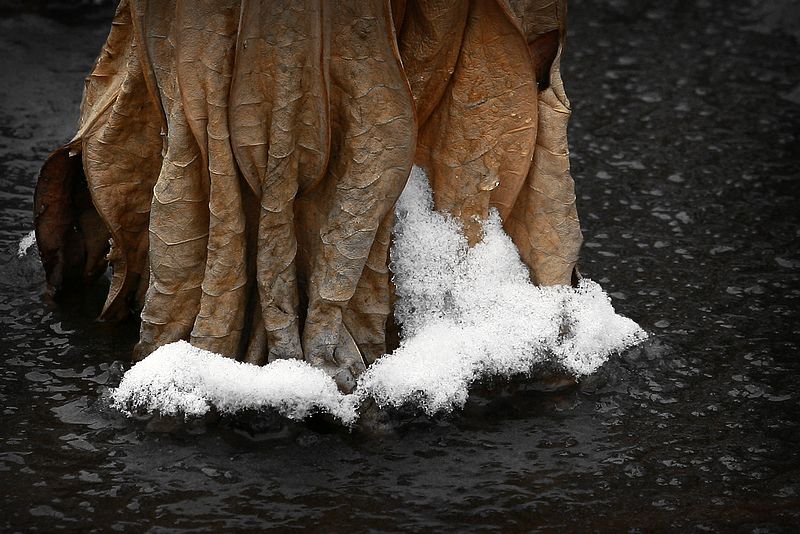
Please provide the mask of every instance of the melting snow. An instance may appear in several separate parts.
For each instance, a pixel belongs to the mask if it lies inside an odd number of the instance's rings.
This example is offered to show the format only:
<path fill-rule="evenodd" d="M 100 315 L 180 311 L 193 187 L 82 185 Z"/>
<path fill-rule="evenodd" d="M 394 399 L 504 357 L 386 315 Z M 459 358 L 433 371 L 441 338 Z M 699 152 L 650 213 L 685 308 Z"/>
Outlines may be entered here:
<path fill-rule="evenodd" d="M 21 258 L 26 255 L 28 251 L 36 242 L 35 232 L 36 231 L 32 230 L 21 239 L 18 246 L 17 257 Z"/>
<path fill-rule="evenodd" d="M 161 347 L 126 372 L 119 387 L 112 391 L 112 398 L 115 404 L 126 412 L 151 411 L 167 414 L 204 415 L 212 405 L 222 412 L 232 413 L 244 409 L 272 408 L 291 419 L 303 419 L 315 411 L 326 411 L 348 424 L 356 419 L 355 397 L 351 395 L 345 396 L 340 393 L 334 381 L 323 371 L 298 360 L 277 360 L 264 367 L 240 362 L 194 347 L 183 340 Z"/>
<path fill-rule="evenodd" d="M 271 407 L 289 418 L 301 419 L 316 411 L 328 412 L 349 425 L 357 418 L 357 408 L 364 399 L 373 398 L 380 406 L 412 404 L 431 414 L 463 406 L 471 384 L 483 377 L 527 374 L 544 364 L 578 376 L 592 373 L 612 355 L 646 338 L 647 334 L 634 322 L 615 313 L 609 298 L 597 284 L 585 279 L 575 288 L 564 286 L 538 288 L 529 282 L 527 270 L 510 238 L 504 233 L 498 213 L 494 210 L 484 225 L 484 241 L 470 249 L 457 221 L 433 210 L 432 195 L 424 173 L 416 167 L 398 204 L 391 263 L 398 298 L 395 313 L 404 335 L 399 349 L 377 360 L 359 380 L 354 395 L 341 395 L 326 374 L 300 361 L 276 361 L 262 367 L 236 362 L 180 342 L 162 347 L 127 372 L 112 397 L 116 405 L 125 410 L 142 410 L 173 414 L 204 414 L 212 404 L 222 412 Z"/>

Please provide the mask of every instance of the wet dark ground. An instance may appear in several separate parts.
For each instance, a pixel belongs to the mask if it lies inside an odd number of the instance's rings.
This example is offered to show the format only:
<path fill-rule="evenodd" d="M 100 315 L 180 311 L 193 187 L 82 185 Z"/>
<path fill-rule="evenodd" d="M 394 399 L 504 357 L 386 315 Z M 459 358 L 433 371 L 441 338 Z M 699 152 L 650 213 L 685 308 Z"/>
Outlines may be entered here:
<path fill-rule="evenodd" d="M 103 406 L 103 389 L 115 383 L 136 335 L 136 324 L 103 324 L 92 321 L 101 304 L 102 290 L 54 304 L 46 295 L 36 254 L 16 258 L 17 243 L 32 227 L 32 194 L 36 172 L 48 151 L 72 136 L 84 77 L 108 32 L 108 7 L 49 10 L 0 10 L 0 431 L 0 531 L 210 531 L 311 527 L 333 531 L 495 530 L 792 531 L 800 524 L 800 364 L 798 360 L 799 238 L 800 19 L 790 1 L 572 1 L 565 78 L 574 107 L 571 135 L 573 167 L 586 240 L 581 269 L 613 295 L 616 307 L 653 334 L 647 344 L 616 357 L 576 387 L 554 391 L 526 382 L 481 387 L 463 410 L 443 418 L 396 416 L 394 429 L 378 435 L 350 434 L 318 422 L 287 425 L 252 417 L 176 425 L 168 421 L 128 421 Z"/>

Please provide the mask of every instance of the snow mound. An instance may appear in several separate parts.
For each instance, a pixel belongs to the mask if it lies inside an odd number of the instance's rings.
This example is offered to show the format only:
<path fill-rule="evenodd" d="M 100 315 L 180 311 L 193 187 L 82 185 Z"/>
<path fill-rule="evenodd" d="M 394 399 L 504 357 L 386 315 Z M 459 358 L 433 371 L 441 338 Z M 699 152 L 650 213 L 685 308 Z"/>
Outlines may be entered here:
<path fill-rule="evenodd" d="M 433 209 L 432 193 L 424 172 L 415 167 L 398 204 L 391 264 L 397 296 L 395 316 L 403 331 L 400 348 L 376 361 L 360 378 L 354 394 L 342 395 L 327 375 L 301 361 L 276 361 L 262 367 L 240 363 L 195 348 L 183 341 L 164 346 L 128 371 L 112 396 L 117 406 L 127 410 L 144 410 L 172 414 L 203 414 L 213 405 L 223 412 L 271 407 L 290 418 L 301 419 L 316 411 L 328 412 L 349 425 L 357 418 L 358 405 L 370 397 L 380 406 L 414 405 L 429 414 L 450 411 L 465 404 L 471 384 L 483 378 L 527 374 L 545 365 L 579 377 L 594 372 L 608 357 L 645 339 L 648 335 L 633 321 L 616 314 L 608 296 L 599 285 L 585 278 L 578 286 L 535 287 L 529 280 L 528 271 L 494 209 L 484 225 L 484 240 L 470 249 L 458 221 Z"/>
<path fill-rule="evenodd" d="M 498 213 L 494 209 L 484 224 L 484 240 L 470 249 L 457 221 L 434 210 L 432 194 L 424 173 L 416 167 L 398 203 L 391 264 L 398 299 L 395 314 L 403 335 L 400 347 L 371 366 L 359 381 L 360 395 L 374 398 L 379 405 L 398 406 L 413 402 L 430 414 L 464 405 L 470 384 L 484 377 L 501 376 L 507 377 L 528 373 L 543 363 L 578 377 L 592 373 L 610 356 L 646 338 L 646 333 L 633 321 L 615 313 L 609 298 L 598 284 L 584 278 L 575 289 L 567 286 L 537 287 L 529 281 L 528 271 L 509 236 L 505 233 Z"/>
<path fill-rule="evenodd" d="M 126 372 L 118 388 L 111 391 L 112 404 L 128 414 L 142 411 L 173 415 L 198 416 L 207 413 L 212 405 L 222 413 L 234 413 L 241 410 L 271 408 L 291 419 L 303 419 L 315 412 L 327 412 L 349 425 L 356 419 L 356 407 L 353 396 L 343 396 L 332 379 L 323 371 L 298 360 L 277 360 L 265 366 L 258 366 L 240 362 L 197 348 L 184 341 L 179 341 L 161 347 Z"/>

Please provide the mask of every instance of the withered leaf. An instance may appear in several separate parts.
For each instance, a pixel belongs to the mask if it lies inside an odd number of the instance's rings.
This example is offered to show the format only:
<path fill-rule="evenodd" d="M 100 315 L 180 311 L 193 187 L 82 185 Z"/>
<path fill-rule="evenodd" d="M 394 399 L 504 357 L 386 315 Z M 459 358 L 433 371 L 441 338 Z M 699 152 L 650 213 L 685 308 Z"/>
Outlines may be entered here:
<path fill-rule="evenodd" d="M 567 125 L 570 115 L 570 105 L 565 93 L 560 72 L 560 61 L 565 35 L 566 0 L 551 1 L 537 0 L 514 0 L 512 4 L 526 32 L 535 68 L 547 76 L 547 80 L 539 85 L 544 88 L 538 98 L 539 115 L 537 140 L 533 160 L 525 185 L 520 192 L 510 215 L 504 220 L 506 229 L 516 244 L 523 259 L 530 269 L 532 282 L 542 285 L 570 284 L 575 270 L 582 239 L 575 201 L 574 184 L 570 171 L 567 135 Z M 553 46 L 554 32 L 558 34 L 558 47 Z M 550 66 L 545 73 L 543 66 Z"/>
<path fill-rule="evenodd" d="M 296 228 L 294 202 L 299 191 L 315 187 L 322 178 L 328 157 L 329 131 L 325 66 L 326 45 L 323 34 L 323 3 L 319 1 L 278 1 L 256 0 L 245 3 L 242 14 L 230 106 L 233 142 L 237 160 L 248 183 L 260 198 L 257 237 L 256 279 L 259 293 L 260 311 L 266 336 L 267 362 L 277 358 L 301 358 L 299 295 L 296 260 L 297 250 L 297 234 L 303 228 Z M 259 354 L 255 347 L 249 352 Z"/>
<path fill-rule="evenodd" d="M 308 310 L 303 333 L 303 346 L 306 359 L 313 364 L 339 374 L 340 387 L 347 389 L 347 382 L 364 368 L 363 358 L 355 346 L 375 344 L 375 336 L 364 337 L 365 329 L 355 319 L 374 311 L 367 306 L 362 310 L 353 310 L 351 323 L 343 323 L 343 313 L 349 304 L 359 306 L 362 301 L 351 301 L 364 271 L 379 228 L 389 214 L 405 184 L 412 164 L 416 137 L 416 126 L 410 89 L 403 73 L 392 25 L 389 1 L 377 0 L 365 1 L 343 0 L 331 3 L 330 80 L 331 152 L 328 170 L 319 187 L 303 197 L 299 212 L 309 231 L 303 256 L 309 262 L 308 279 Z"/>
<path fill-rule="evenodd" d="M 564 0 L 466 0 L 447 2 L 432 0 L 122 0 L 105 48 L 87 82 L 77 139 L 54 153 L 44 166 L 36 192 L 37 236 L 49 282 L 88 281 L 104 269 L 108 236 L 114 241 L 109 258 L 115 273 L 103 316 L 118 316 L 146 291 L 137 356 L 143 357 L 160 345 L 181 339 L 222 354 L 261 364 L 280 358 L 303 358 L 334 376 L 343 390 L 350 390 L 364 367 L 386 352 L 387 326 L 393 299 L 388 260 L 394 206 L 415 161 L 428 169 L 437 208 L 460 218 L 471 245 L 481 240 L 481 222 L 495 206 L 537 284 L 570 283 L 581 241 L 566 141 L 569 106 L 558 69 L 564 40 Z"/>
<path fill-rule="evenodd" d="M 439 103 L 446 89 L 455 68 L 459 55 L 470 6 L 469 0 L 436 1 L 432 0 L 416 0 L 408 3 L 404 8 L 402 31 L 398 30 L 399 46 L 405 73 L 408 79 L 414 99 L 418 123 L 422 127 Z"/>
<path fill-rule="evenodd" d="M 202 158 L 204 179 L 209 186 L 208 201 L 209 223 L 206 262 L 199 309 L 191 334 L 192 345 L 235 358 L 241 342 L 247 292 L 245 217 L 242 205 L 239 174 L 233 155 L 228 127 L 228 96 L 230 91 L 240 10 L 240 0 L 178 0 L 176 7 L 176 72 L 181 100 L 189 126 L 197 142 Z"/>
<path fill-rule="evenodd" d="M 455 69 L 440 101 L 428 120 L 421 128 L 417 158 L 428 171 L 437 208 L 460 218 L 470 244 L 478 243 L 482 236 L 480 221 L 487 217 L 490 202 L 499 208 L 502 215 L 508 212 L 527 174 L 535 141 L 537 120 L 536 85 L 526 42 L 505 4 L 497 1 L 476 1 L 471 3 Z M 407 70 L 412 80 L 417 74 Z"/>
<path fill-rule="evenodd" d="M 64 287 L 90 284 L 107 268 L 106 254 L 110 235 L 96 211 L 89 194 L 81 160 L 78 154 L 78 143 L 72 143 L 53 152 L 42 167 L 34 194 L 34 222 L 39 253 L 44 267 L 48 284 L 57 296 Z"/>
<path fill-rule="evenodd" d="M 83 238 L 79 244 L 62 232 L 36 225 L 45 249 L 53 238 L 64 240 L 72 256 L 80 255 L 81 247 L 86 255 L 84 279 L 92 278 L 101 273 L 105 265 L 104 255 L 109 236 L 114 239 L 109 258 L 113 271 L 111 286 L 101 318 L 116 318 L 126 315 L 128 306 L 138 304 L 140 289 L 147 277 L 147 225 L 152 186 L 157 174 L 160 145 L 156 110 L 149 96 L 135 48 L 129 5 L 124 0 L 118 7 L 110 35 L 92 73 L 87 79 L 81 110 L 79 130 L 73 142 L 55 153 L 42 170 L 51 177 L 58 168 L 66 185 L 73 183 L 72 204 L 79 205 L 82 198 L 85 206 L 81 213 L 75 213 L 75 222 Z M 40 180 L 39 189 L 52 189 L 53 180 Z M 53 219 L 55 205 L 51 202 L 49 220 Z M 63 199 L 71 198 L 65 188 Z M 81 153 L 82 159 L 70 157 Z"/>
<path fill-rule="evenodd" d="M 166 149 L 158 178 L 153 191 L 149 231 L 150 281 L 141 318 L 140 340 L 135 352 L 136 358 L 142 358 L 161 345 L 189 337 L 200 308 L 201 288 L 205 272 L 209 222 L 208 200 L 209 196 L 208 176 L 199 148 L 186 117 L 176 73 L 176 22 L 173 2 L 153 0 L 136 2 L 138 25 L 161 105 L 166 115 Z"/>
<path fill-rule="evenodd" d="M 158 174 L 161 144 L 159 133 L 158 112 L 149 96 L 137 55 L 130 49 L 126 68 L 117 75 L 123 79 L 113 103 L 82 137 L 82 149 L 83 165 L 94 204 L 110 232 L 113 241 L 109 257 L 113 270 L 113 276 L 102 318 L 113 318 L 122 316 L 127 312 L 128 298 L 138 292 L 142 278 L 147 279 L 148 225 L 152 189 Z"/>

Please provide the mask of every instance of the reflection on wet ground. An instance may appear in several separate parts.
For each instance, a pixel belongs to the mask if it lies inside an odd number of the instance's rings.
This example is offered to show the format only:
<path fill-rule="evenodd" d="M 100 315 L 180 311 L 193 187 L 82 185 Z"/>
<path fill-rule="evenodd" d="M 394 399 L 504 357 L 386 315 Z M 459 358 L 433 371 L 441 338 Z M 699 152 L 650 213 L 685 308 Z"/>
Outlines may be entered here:
<path fill-rule="evenodd" d="M 103 324 L 91 320 L 101 305 L 102 290 L 53 303 L 44 295 L 41 270 L 34 255 L 17 258 L 17 243 L 30 231 L 34 175 L 48 151 L 72 135 L 82 82 L 107 32 L 107 9 L 93 7 L 64 25 L 38 14 L 7 14 L 0 22 L 2 84 L 0 88 L 0 367 L 0 530 L 144 530 L 193 529 L 201 531 L 311 526 L 385 531 L 443 529 L 458 531 L 496 527 L 506 530 L 608 529 L 789 530 L 800 521 L 800 399 L 797 308 L 800 301 L 797 204 L 800 55 L 791 2 L 659 1 L 572 1 L 565 77 L 573 104 L 572 158 L 586 240 L 581 270 L 609 290 L 618 309 L 654 334 L 647 344 L 612 359 L 597 374 L 570 388 L 552 389 L 536 383 L 485 384 L 461 411 L 438 419 L 395 413 L 393 427 L 378 434 L 349 434 L 318 420 L 300 425 L 258 415 L 183 423 L 165 420 L 128 421 L 105 407 L 103 391 L 120 378 L 136 335 L 136 324 Z"/>

